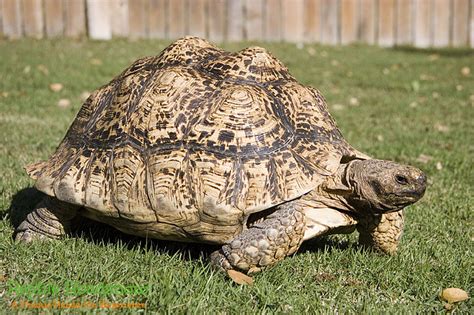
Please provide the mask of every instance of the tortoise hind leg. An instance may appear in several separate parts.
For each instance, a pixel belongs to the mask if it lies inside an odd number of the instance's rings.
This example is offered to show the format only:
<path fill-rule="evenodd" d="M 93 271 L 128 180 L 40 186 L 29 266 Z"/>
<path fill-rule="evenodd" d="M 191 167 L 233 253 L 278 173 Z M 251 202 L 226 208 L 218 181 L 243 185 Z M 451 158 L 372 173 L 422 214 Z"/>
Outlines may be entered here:
<path fill-rule="evenodd" d="M 228 244 L 211 254 L 211 264 L 221 270 L 225 271 L 231 269 L 235 269 L 249 273 L 253 273 L 259 271 L 263 268 L 273 265 L 287 256 L 292 254 L 297 251 L 302 242 L 305 228 L 305 217 L 299 208 L 296 201 L 292 201 L 278 206 L 275 211 L 266 217 L 263 221 L 252 226 L 240 234 Z"/>
<path fill-rule="evenodd" d="M 80 207 L 59 200 L 50 196 L 45 196 L 36 206 L 33 212 L 29 213 L 26 218 L 15 230 L 15 240 L 27 243 L 37 239 L 58 239 L 69 232 L 71 220 L 76 216 L 77 211 Z"/>

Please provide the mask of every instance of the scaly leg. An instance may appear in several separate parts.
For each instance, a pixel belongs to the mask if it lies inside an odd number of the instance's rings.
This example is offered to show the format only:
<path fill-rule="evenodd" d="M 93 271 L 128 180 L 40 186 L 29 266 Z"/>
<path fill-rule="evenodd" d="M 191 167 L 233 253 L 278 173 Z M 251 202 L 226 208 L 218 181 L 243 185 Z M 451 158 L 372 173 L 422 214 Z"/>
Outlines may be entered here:
<path fill-rule="evenodd" d="M 403 231 L 404 223 L 404 219 L 403 210 L 399 210 L 401 211 L 369 216 L 360 221 L 357 227 L 359 234 L 359 243 L 364 246 L 369 247 L 386 254 L 394 254 L 397 250 Z"/>
<path fill-rule="evenodd" d="M 77 210 L 81 207 L 67 203 L 50 196 L 46 196 L 37 205 L 34 211 L 28 214 L 26 218 L 17 228 L 15 232 L 15 240 L 27 243 L 37 239 L 58 239 L 69 232 L 71 220 L 76 216 Z"/>
<path fill-rule="evenodd" d="M 211 254 L 211 264 L 221 270 L 235 269 L 249 273 L 253 273 L 261 270 L 262 268 L 273 265 L 287 256 L 292 254 L 297 251 L 302 242 L 305 228 L 305 216 L 302 211 L 298 206 L 297 201 L 291 201 L 277 207 L 275 211 L 266 217 L 263 221 L 252 226 L 248 229 L 244 231 L 228 244 Z"/>

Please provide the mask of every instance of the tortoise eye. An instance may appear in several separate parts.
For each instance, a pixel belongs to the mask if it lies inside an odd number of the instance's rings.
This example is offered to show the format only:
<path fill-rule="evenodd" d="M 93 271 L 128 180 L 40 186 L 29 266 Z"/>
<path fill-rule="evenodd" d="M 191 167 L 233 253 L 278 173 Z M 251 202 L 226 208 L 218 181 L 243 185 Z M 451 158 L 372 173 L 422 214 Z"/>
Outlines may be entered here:
<path fill-rule="evenodd" d="M 395 176 L 395 179 L 398 184 L 402 185 L 406 185 L 408 184 L 408 180 L 405 176 L 401 175 L 399 175 L 399 174 Z"/>

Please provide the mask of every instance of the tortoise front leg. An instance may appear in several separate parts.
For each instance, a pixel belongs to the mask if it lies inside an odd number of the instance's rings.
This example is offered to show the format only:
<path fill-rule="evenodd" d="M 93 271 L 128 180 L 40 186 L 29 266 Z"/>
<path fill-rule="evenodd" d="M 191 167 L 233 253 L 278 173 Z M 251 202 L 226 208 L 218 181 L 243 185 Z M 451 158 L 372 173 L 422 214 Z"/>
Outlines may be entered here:
<path fill-rule="evenodd" d="M 369 216 L 360 221 L 357 227 L 359 234 L 359 243 L 364 246 L 371 248 L 386 254 L 394 254 L 397 250 L 403 231 L 404 223 L 404 219 L 403 210 L 400 211 L 376 215 Z"/>
<path fill-rule="evenodd" d="M 263 268 L 273 265 L 287 256 L 292 254 L 297 251 L 302 242 L 305 228 L 305 216 L 296 201 L 291 201 L 277 207 L 275 211 L 266 217 L 263 221 L 252 226 L 248 229 L 244 231 L 228 244 L 211 254 L 211 264 L 221 270 L 235 269 L 249 273 L 253 273 L 259 271 Z"/>
<path fill-rule="evenodd" d="M 37 239 L 57 239 L 69 232 L 71 220 L 76 216 L 77 210 L 81 207 L 67 203 L 50 196 L 45 196 L 36 206 L 33 212 L 29 213 L 24 221 L 16 228 L 15 235 L 15 240 L 27 243 Z"/>

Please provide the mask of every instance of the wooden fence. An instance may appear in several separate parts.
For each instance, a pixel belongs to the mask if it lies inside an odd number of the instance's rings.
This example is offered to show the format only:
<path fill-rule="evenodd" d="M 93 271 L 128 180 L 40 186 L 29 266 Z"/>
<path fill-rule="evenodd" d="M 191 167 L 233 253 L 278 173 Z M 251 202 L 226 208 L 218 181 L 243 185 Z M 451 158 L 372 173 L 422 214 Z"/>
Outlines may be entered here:
<path fill-rule="evenodd" d="M 37 38 L 62 36 L 71 37 L 88 36 L 93 39 L 109 39 L 114 37 L 174 39 L 188 34 L 205 37 L 213 41 L 262 40 L 270 41 L 315 42 L 326 44 L 345 44 L 360 42 L 385 46 L 402 45 L 413 45 L 419 47 L 474 46 L 474 0 L 0 0 L 0 35 L 11 39 L 25 36 Z"/>

